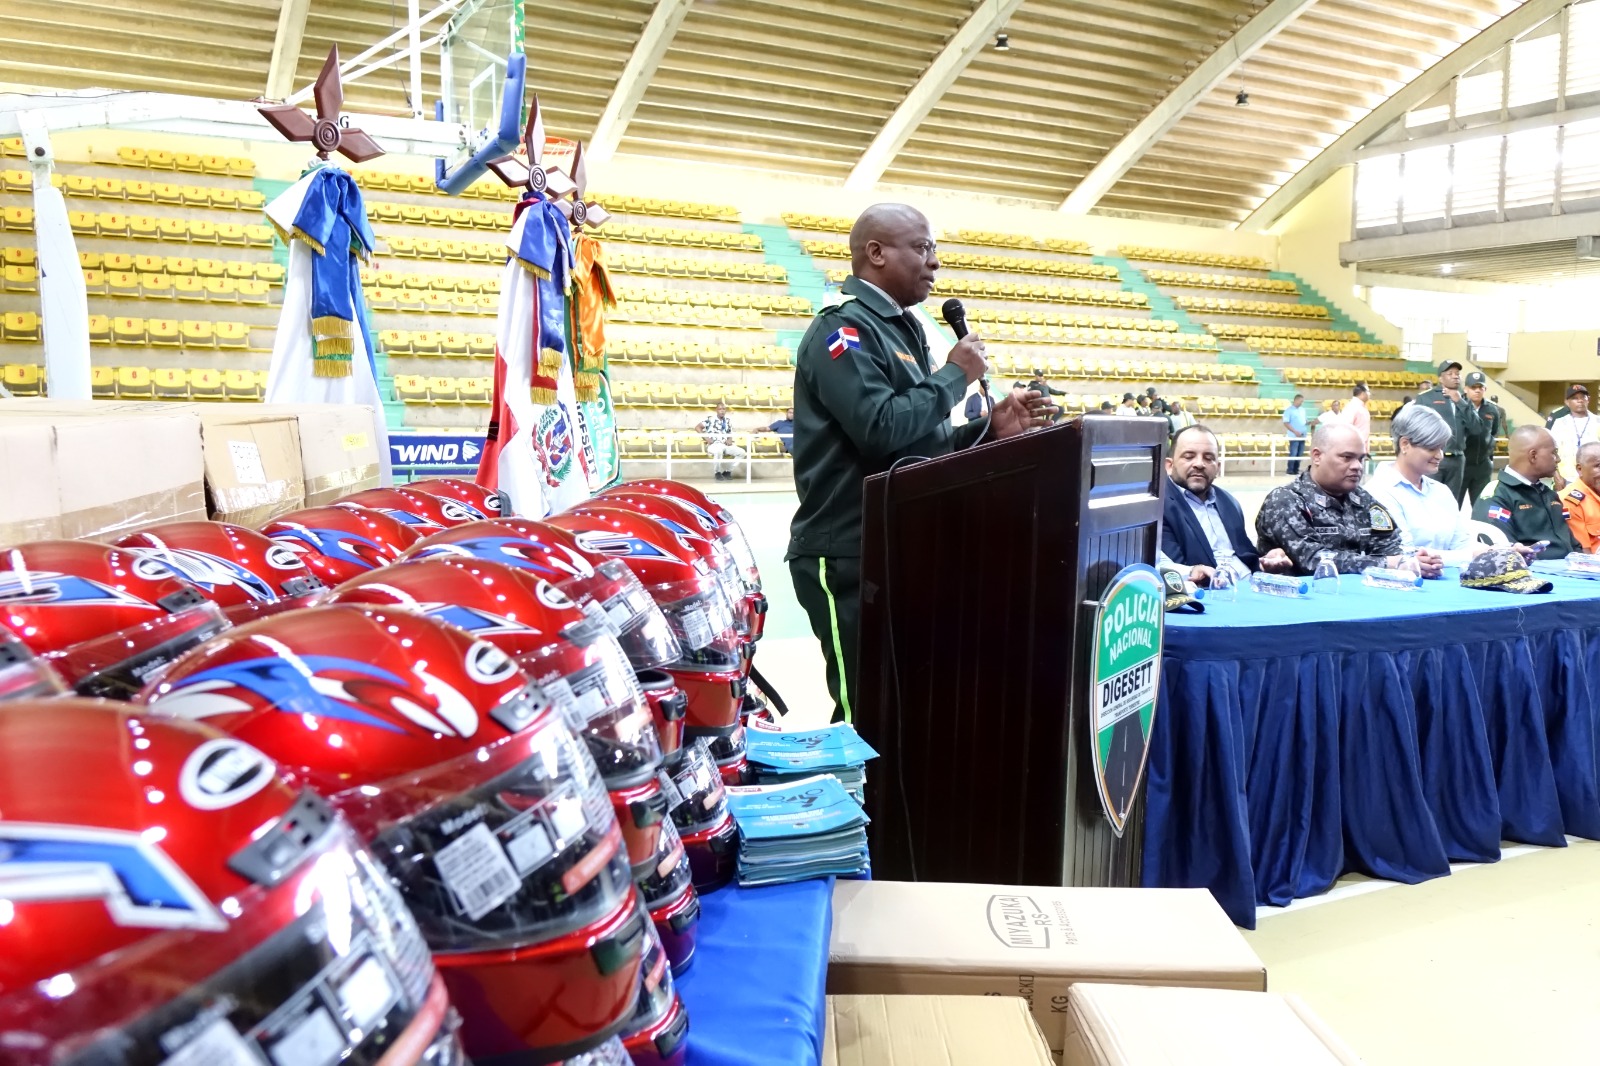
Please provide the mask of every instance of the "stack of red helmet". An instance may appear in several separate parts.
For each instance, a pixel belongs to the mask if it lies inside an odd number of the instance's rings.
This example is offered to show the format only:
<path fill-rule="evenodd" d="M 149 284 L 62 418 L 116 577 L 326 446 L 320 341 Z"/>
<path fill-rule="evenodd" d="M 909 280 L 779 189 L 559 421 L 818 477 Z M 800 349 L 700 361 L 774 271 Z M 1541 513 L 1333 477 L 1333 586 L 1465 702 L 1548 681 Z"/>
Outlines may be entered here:
<path fill-rule="evenodd" d="M 345 823 L 315 794 L 292 787 L 259 750 L 204 725 L 155 718 L 140 709 L 98 700 L 57 697 L 6 702 L 0 716 L 0 871 L 7 889 L 0 903 L 0 1058 L 14 1066 L 102 1063 L 350 1062 L 462 1066 L 457 1020 L 418 929 L 384 873 Z"/>
<path fill-rule="evenodd" d="M 328 799 L 372 846 L 419 924 L 462 1021 L 462 1038 L 468 1055 L 477 1063 L 550 1062 L 596 1047 L 625 1028 L 637 1004 L 649 922 L 633 886 L 623 840 L 594 760 L 563 714 L 510 656 L 489 641 L 412 609 L 339 603 L 270 617 L 232 631 L 183 657 L 140 697 L 151 714 L 203 720 L 276 759 L 289 778 Z"/>

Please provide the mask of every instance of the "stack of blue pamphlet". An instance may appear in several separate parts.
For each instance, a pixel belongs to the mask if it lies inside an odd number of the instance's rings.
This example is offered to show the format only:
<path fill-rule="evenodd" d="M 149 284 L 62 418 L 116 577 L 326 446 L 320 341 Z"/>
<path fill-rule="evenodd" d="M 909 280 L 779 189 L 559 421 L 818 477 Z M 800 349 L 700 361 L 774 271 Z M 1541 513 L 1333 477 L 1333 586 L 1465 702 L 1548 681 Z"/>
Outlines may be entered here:
<path fill-rule="evenodd" d="M 785 732 L 763 722 L 752 721 L 746 730 L 747 758 L 759 784 L 777 784 L 794 781 L 820 773 L 827 773 L 837 777 L 858 803 L 864 802 L 865 763 L 879 754 L 866 743 L 849 723 L 836 723 L 820 729 Z"/>
<path fill-rule="evenodd" d="M 870 820 L 836 777 L 824 774 L 778 784 L 728 787 L 726 791 L 730 810 L 742 834 L 737 870 L 741 885 L 752 886 L 781 883 L 826 876 L 860 876 L 870 869 L 865 828 Z"/>

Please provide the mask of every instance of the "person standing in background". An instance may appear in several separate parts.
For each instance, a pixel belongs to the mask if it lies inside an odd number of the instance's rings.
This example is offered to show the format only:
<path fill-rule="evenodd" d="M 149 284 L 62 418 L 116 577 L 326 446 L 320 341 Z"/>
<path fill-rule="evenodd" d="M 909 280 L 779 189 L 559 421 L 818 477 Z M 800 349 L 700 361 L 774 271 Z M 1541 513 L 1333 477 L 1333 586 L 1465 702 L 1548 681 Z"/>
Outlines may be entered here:
<path fill-rule="evenodd" d="M 984 377 L 979 379 L 977 391 L 968 396 L 964 408 L 964 416 L 968 422 L 988 417 L 993 411 L 994 401 L 990 392 L 988 378 Z"/>
<path fill-rule="evenodd" d="M 1299 457 L 1304 453 L 1308 428 L 1307 417 L 1303 407 L 1304 397 L 1298 393 L 1293 396 L 1290 406 L 1283 411 L 1282 418 L 1289 444 L 1288 449 L 1289 459 L 1287 471 L 1290 476 L 1298 476 L 1300 469 Z"/>
<path fill-rule="evenodd" d="M 1357 382 L 1352 391 L 1352 398 L 1345 406 L 1344 411 L 1345 421 L 1359 433 L 1364 448 L 1370 451 L 1370 412 L 1369 407 L 1370 393 L 1366 384 Z"/>
<path fill-rule="evenodd" d="M 1465 376 L 1464 385 L 1467 398 L 1477 412 L 1482 425 L 1479 429 L 1467 435 L 1464 457 L 1464 485 L 1460 500 L 1470 506 L 1484 491 L 1494 475 L 1493 462 L 1497 439 L 1506 432 L 1504 411 L 1496 404 L 1485 398 L 1487 379 L 1483 373 L 1474 371 Z"/>
<path fill-rule="evenodd" d="M 1600 440 L 1600 424 L 1596 424 L 1589 408 L 1589 392 L 1584 384 L 1572 384 L 1566 391 L 1567 417 L 1554 419 L 1549 429 L 1561 459 L 1556 474 L 1556 488 L 1558 492 L 1569 482 L 1577 480 L 1577 452 L 1586 444 Z"/>
<path fill-rule="evenodd" d="M 1169 405 L 1168 419 L 1169 423 L 1169 435 L 1175 442 L 1178 435 L 1185 429 L 1197 424 L 1195 417 L 1183 408 L 1182 401 L 1174 399 Z"/>
<path fill-rule="evenodd" d="M 1452 438 L 1445 446 L 1444 455 L 1434 478 L 1448 485 L 1459 501 L 1464 488 L 1464 465 L 1466 440 L 1471 434 L 1481 432 L 1481 418 L 1478 411 L 1460 391 L 1462 363 L 1449 359 L 1439 362 L 1437 370 L 1437 385 L 1417 396 L 1415 402 L 1430 407 L 1445 420 L 1452 430 Z"/>

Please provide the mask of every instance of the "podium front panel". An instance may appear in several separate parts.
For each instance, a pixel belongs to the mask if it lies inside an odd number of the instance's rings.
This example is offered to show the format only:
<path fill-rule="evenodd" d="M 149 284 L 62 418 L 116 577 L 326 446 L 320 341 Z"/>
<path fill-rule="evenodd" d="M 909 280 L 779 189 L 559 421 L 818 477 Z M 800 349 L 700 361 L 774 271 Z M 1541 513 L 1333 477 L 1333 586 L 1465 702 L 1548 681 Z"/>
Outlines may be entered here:
<path fill-rule="evenodd" d="M 874 873 L 878 878 L 1033 884 L 1127 885 L 1137 883 L 1142 805 L 1136 806 L 1122 839 L 1116 838 L 1100 807 L 1089 762 L 1086 653 L 1092 607 L 1123 565 L 1154 560 L 1159 541 L 1165 420 L 1095 416 L 1067 422 L 1047 430 L 912 465 L 866 480 L 857 726 L 882 757 L 868 767 L 868 806 Z"/>

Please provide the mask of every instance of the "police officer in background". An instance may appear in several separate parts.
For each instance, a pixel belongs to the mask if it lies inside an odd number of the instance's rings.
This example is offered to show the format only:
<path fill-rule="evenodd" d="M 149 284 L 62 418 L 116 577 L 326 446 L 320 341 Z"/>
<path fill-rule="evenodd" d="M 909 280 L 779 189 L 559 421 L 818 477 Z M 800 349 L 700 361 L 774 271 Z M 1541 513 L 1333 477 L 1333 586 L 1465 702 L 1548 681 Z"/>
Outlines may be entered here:
<path fill-rule="evenodd" d="M 983 340 L 974 332 L 955 343 L 944 366 L 931 371 L 929 350 L 921 326 L 909 310 L 928 298 L 940 265 L 928 219 L 906 204 L 881 204 L 869 208 L 856 220 L 849 237 L 853 271 L 843 284 L 844 302 L 820 310 L 800 342 L 795 371 L 794 478 L 799 499 L 786 556 L 798 599 L 824 652 L 828 689 L 835 702 L 835 719 L 850 720 L 856 696 L 863 478 L 884 471 L 901 457 L 935 457 L 984 441 L 1004 439 L 1047 424 L 1054 410 L 1046 398 L 1031 390 L 1014 389 L 995 403 L 991 414 L 953 429 L 949 415 L 969 386 L 987 372 Z"/>
<path fill-rule="evenodd" d="M 1418 395 L 1414 402 L 1431 407 L 1443 418 L 1453 431 L 1452 439 L 1446 446 L 1445 453 L 1437 473 L 1431 476 L 1449 486 L 1457 499 L 1461 500 L 1464 487 L 1466 441 L 1471 434 L 1481 432 L 1481 419 L 1477 409 L 1460 391 L 1461 363 L 1451 360 L 1443 360 L 1438 367 L 1438 384 L 1433 388 Z"/>
<path fill-rule="evenodd" d="M 1467 434 L 1464 451 L 1464 492 L 1457 498 L 1469 505 L 1480 496 L 1494 475 L 1493 462 L 1497 439 L 1506 432 L 1505 413 L 1497 404 L 1485 398 L 1487 379 L 1483 373 L 1475 371 L 1465 375 L 1464 384 L 1466 396 L 1479 417 L 1481 425 Z"/>
<path fill-rule="evenodd" d="M 1293 481 L 1269 491 L 1256 517 L 1257 540 L 1264 570 L 1269 560 L 1287 556 L 1294 574 L 1313 574 L 1320 553 L 1329 550 L 1340 573 L 1359 573 L 1369 567 L 1396 566 L 1404 549 L 1403 537 L 1391 512 L 1360 485 L 1367 456 L 1359 434 L 1348 424 L 1336 423 L 1318 427 L 1312 437 L 1310 467 Z M 1425 549 L 1417 553 L 1424 577 L 1439 577 L 1443 558 Z"/>

